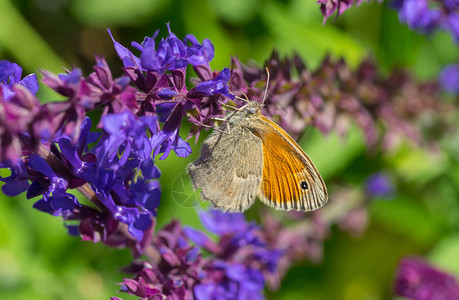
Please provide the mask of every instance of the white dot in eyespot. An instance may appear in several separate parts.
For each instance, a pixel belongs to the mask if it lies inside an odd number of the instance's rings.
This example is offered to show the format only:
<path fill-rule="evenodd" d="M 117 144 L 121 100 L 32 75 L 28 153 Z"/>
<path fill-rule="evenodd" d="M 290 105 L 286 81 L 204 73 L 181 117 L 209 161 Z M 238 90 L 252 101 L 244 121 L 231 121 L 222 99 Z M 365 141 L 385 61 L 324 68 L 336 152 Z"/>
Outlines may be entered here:
<path fill-rule="evenodd" d="M 300 185 L 303 190 L 307 190 L 308 189 L 308 185 L 306 181 L 302 181 L 300 184 Z"/>

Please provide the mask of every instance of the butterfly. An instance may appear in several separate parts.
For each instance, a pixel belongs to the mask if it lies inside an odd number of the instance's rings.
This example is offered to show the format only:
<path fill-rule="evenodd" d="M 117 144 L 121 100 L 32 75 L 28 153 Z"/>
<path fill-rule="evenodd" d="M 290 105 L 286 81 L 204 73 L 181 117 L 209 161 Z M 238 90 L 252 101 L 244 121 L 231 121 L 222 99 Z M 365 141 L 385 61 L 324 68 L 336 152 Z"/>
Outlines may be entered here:
<path fill-rule="evenodd" d="M 251 101 L 228 116 L 220 130 L 214 130 L 203 143 L 200 158 L 188 165 L 187 171 L 190 176 L 195 189 L 201 189 L 201 197 L 205 200 L 210 201 L 215 208 L 230 212 L 242 212 L 249 208 L 258 197 L 262 202 L 279 210 L 313 211 L 321 207 L 328 201 L 327 189 L 324 182 L 316 167 L 308 156 L 286 131 L 270 119 L 262 115 L 261 110 L 264 102 Z"/>

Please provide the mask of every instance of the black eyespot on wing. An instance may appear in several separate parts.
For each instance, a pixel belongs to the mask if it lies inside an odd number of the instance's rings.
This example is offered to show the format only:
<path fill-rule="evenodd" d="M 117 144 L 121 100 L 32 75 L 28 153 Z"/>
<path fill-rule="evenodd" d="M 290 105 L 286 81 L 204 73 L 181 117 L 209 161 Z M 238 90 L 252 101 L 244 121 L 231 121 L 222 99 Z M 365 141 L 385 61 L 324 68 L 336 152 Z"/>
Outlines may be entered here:
<path fill-rule="evenodd" d="M 303 190 L 307 190 L 308 189 L 308 185 L 306 181 L 302 181 L 300 184 L 300 185 Z"/>

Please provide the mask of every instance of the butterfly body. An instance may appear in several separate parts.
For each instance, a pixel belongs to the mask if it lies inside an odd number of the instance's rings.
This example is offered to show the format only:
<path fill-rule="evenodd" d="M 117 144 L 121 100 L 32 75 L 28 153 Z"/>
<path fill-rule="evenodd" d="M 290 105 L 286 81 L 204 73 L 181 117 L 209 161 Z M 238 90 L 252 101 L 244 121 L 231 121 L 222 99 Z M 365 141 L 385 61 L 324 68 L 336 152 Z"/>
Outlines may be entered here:
<path fill-rule="evenodd" d="M 325 185 L 320 175 L 310 159 L 292 138 L 281 128 L 275 123 L 261 114 L 261 104 L 253 100 L 243 107 L 229 115 L 220 131 L 215 131 L 204 141 L 201 151 L 201 157 L 189 165 L 187 170 L 191 177 L 194 187 L 202 190 L 201 195 L 203 199 L 211 202 L 215 207 L 225 211 L 236 212 L 244 211 L 251 206 L 257 197 L 266 204 L 278 209 L 308 211 L 315 210 L 327 202 L 327 193 Z"/>

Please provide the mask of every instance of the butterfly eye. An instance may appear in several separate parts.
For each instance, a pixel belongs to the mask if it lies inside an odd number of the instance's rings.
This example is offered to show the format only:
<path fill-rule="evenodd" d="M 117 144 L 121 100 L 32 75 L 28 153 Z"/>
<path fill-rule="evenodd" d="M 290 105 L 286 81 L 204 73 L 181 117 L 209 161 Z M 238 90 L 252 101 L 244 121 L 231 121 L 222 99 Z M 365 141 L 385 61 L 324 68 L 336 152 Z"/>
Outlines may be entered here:
<path fill-rule="evenodd" d="M 308 188 L 308 186 L 307 182 L 303 181 L 300 183 L 301 188 L 305 190 L 309 189 Z"/>
<path fill-rule="evenodd" d="M 247 109 L 249 115 L 250 114 L 255 114 L 257 111 L 257 109 L 253 107 L 251 107 Z"/>

